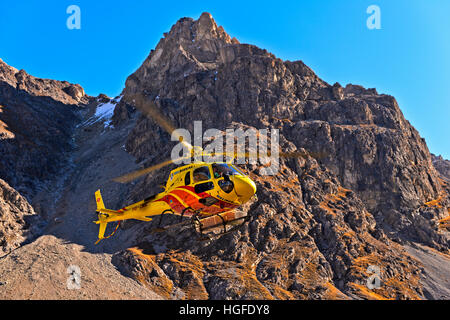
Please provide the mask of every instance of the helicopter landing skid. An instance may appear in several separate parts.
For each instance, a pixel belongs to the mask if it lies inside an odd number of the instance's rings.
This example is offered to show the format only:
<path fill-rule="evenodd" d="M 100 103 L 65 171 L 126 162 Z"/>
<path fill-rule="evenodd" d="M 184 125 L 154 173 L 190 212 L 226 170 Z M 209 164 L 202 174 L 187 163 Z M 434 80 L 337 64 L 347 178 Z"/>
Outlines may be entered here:
<path fill-rule="evenodd" d="M 167 210 L 162 213 L 157 227 L 150 231 L 153 233 L 159 233 L 167 231 L 172 229 L 184 227 L 185 226 L 191 224 L 191 220 L 187 220 L 174 224 L 163 227 L 161 227 L 162 222 L 165 214 L 173 214 L 173 210 Z M 189 211 L 193 213 L 192 218 L 197 215 L 198 215 L 198 212 L 194 211 L 192 208 L 188 207 L 181 212 L 180 219 L 181 221 L 185 215 L 185 213 Z"/>
<path fill-rule="evenodd" d="M 152 233 L 158 233 L 165 232 L 169 230 L 188 225 L 191 223 L 189 220 L 178 223 L 164 227 L 157 227 L 151 230 Z"/>

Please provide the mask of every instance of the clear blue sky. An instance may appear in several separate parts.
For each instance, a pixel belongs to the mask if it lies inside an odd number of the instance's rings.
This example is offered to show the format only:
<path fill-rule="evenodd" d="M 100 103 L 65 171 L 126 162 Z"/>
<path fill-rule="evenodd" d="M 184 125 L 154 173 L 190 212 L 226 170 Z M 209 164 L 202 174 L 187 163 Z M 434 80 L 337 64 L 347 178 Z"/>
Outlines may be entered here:
<path fill-rule="evenodd" d="M 251 43 L 266 49 L 282 59 L 302 60 L 314 70 L 321 78 L 330 83 L 338 82 L 344 86 L 348 83 L 359 84 L 395 96 L 404 114 L 426 140 L 430 151 L 450 159 L 450 18 L 450 0 L 369 0 L 359 0 L 233 1 L 155 1 L 133 0 L 123 1 L 65 0 L 46 1 L 21 0 L 17 1 L 0 1 L 0 59 L 35 76 L 68 81 L 81 84 L 89 95 L 105 93 L 111 96 L 118 95 L 123 88 L 126 77 L 137 69 L 165 32 L 181 17 L 198 18 L 203 11 L 208 11 L 227 32 L 244 43 Z M 369 30 L 366 26 L 367 6 L 377 4 L 381 10 L 381 30 Z M 81 30 L 70 30 L 66 27 L 67 7 L 74 4 L 81 8 Z"/>

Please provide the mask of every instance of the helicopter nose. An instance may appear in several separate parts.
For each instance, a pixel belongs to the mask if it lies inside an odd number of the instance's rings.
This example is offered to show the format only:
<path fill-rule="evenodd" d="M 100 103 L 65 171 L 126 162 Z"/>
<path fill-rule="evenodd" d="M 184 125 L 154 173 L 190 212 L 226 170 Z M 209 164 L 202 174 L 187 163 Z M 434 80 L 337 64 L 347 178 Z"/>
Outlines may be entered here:
<path fill-rule="evenodd" d="M 235 191 L 241 202 L 247 202 L 256 192 L 256 186 L 255 184 L 250 178 L 242 176 L 234 176 L 234 181 Z"/>

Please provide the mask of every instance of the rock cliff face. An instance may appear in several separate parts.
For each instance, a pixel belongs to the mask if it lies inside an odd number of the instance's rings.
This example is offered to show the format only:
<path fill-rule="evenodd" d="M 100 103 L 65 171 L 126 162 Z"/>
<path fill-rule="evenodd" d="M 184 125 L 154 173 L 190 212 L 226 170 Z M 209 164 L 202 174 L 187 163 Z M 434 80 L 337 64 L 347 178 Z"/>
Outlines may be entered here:
<path fill-rule="evenodd" d="M 0 176 L 1 180 L 0 187 L 1 192 L 0 199 L 1 204 L 0 213 L 0 241 L 1 253 L 5 253 L 16 247 L 28 236 L 32 234 L 26 230 L 39 225 L 38 220 L 35 216 L 35 211 L 45 214 L 45 209 L 41 209 L 37 200 L 34 204 L 35 210 L 31 206 L 34 197 L 41 191 L 45 191 L 47 198 L 52 196 L 48 189 L 49 182 L 55 180 L 59 176 L 64 174 L 60 171 L 67 169 L 69 154 L 72 148 L 72 131 L 79 118 L 79 109 L 89 102 L 91 98 L 85 95 L 84 90 L 78 85 L 74 85 L 67 82 L 37 78 L 27 74 L 24 70 L 17 70 L 0 60 Z"/>
<path fill-rule="evenodd" d="M 25 239 L 29 236 L 32 229 L 32 224 L 35 219 L 35 213 L 33 209 L 26 199 L 20 195 L 17 191 L 12 188 L 4 181 L 0 179 L 0 257 L 21 245 Z"/>
<path fill-rule="evenodd" d="M 89 99 L 79 85 L 74 85 L 67 82 L 37 78 L 27 74 L 23 69 L 19 71 L 0 60 L 0 151 L 2 155 L 0 162 L 0 176 L 9 184 L 31 200 L 43 183 L 54 178 L 65 165 L 64 161 L 71 148 L 71 133 L 79 117 L 78 112 L 81 106 L 88 103 Z"/>
<path fill-rule="evenodd" d="M 207 12 L 197 20 L 181 18 L 163 38 L 138 70 L 127 79 L 122 99 L 115 111 L 113 122 L 118 126 L 136 116 L 132 94 L 143 93 L 152 98 L 164 114 L 178 127 L 192 131 L 194 120 L 201 120 L 204 128 L 224 129 L 232 127 L 279 128 L 282 151 L 305 151 L 322 157 L 283 160 L 281 173 L 275 177 L 262 176 L 258 165 L 248 165 L 244 167 L 258 186 L 257 200 L 244 209 L 250 217 L 250 222 L 234 233 L 207 244 L 200 244 L 192 240 L 193 235 L 186 230 L 175 235 L 147 233 L 152 226 L 141 229 L 141 246 L 116 255 L 114 260 L 125 273 L 133 276 L 166 297 L 209 298 L 347 298 L 351 297 L 378 298 L 382 297 L 415 298 L 422 296 L 419 281 L 420 268 L 417 262 L 405 254 L 400 244 L 406 241 L 419 241 L 448 253 L 449 241 L 438 229 L 439 220 L 447 214 L 448 194 L 432 163 L 425 141 L 403 116 L 394 98 L 356 85 L 327 84 L 301 61 L 282 61 L 265 50 L 231 39 Z M 141 116 L 128 137 L 125 149 L 145 164 L 153 164 L 169 158 L 173 141 L 153 120 Z M 149 195 L 167 176 L 170 167 L 148 176 L 138 184 L 128 200 L 137 200 Z M 369 264 L 381 267 L 384 286 L 374 291 L 367 290 L 365 282 L 370 275 Z"/>

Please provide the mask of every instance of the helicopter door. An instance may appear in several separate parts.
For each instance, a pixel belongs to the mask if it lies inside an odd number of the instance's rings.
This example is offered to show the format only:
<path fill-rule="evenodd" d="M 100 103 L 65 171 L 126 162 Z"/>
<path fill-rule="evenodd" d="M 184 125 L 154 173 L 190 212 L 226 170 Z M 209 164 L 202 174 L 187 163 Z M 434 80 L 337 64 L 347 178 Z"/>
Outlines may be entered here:
<path fill-rule="evenodd" d="M 190 170 L 186 173 L 185 178 L 185 184 L 186 186 L 191 184 L 191 178 L 190 173 L 191 171 Z"/>
<path fill-rule="evenodd" d="M 211 177 L 210 168 L 207 166 L 203 166 L 198 168 L 193 171 L 193 181 L 195 185 L 193 190 L 197 193 L 201 193 L 210 190 L 214 189 L 214 185 L 212 181 L 211 182 Z"/>

